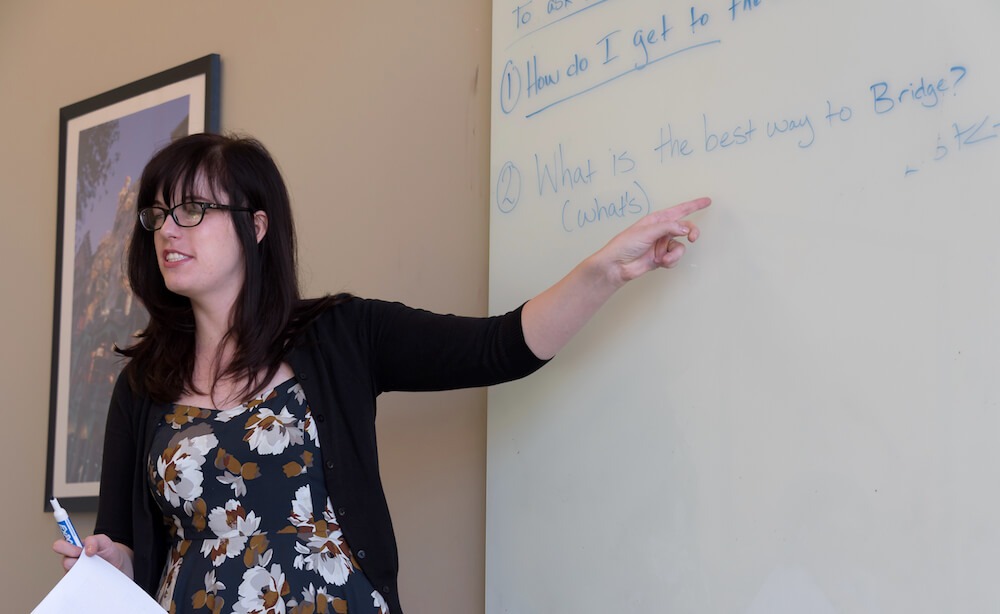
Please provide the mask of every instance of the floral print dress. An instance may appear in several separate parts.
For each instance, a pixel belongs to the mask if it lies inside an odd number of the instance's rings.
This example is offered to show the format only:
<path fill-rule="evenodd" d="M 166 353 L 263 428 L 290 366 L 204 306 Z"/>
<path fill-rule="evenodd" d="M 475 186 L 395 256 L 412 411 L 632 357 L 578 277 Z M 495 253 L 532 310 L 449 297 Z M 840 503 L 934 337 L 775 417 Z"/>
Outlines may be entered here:
<path fill-rule="evenodd" d="M 224 410 L 210 410 L 175 404 L 162 418 L 155 434 L 148 469 L 153 495 L 162 510 L 173 540 L 158 594 L 159 603 L 171 613 L 302 614 L 342 613 L 388 614 L 387 604 L 361 571 L 340 530 L 322 478 L 318 437 L 302 387 L 293 378 L 240 407 Z"/>

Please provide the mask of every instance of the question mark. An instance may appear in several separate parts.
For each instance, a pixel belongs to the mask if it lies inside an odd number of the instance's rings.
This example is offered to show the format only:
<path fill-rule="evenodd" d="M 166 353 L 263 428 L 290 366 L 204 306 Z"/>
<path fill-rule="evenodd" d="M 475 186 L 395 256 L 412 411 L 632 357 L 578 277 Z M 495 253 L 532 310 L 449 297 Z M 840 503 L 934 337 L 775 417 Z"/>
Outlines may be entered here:
<path fill-rule="evenodd" d="M 960 71 L 960 74 L 953 84 L 953 88 L 956 88 L 959 82 L 966 76 L 967 72 L 966 68 L 963 66 L 953 66 L 949 71 L 954 72 Z"/>

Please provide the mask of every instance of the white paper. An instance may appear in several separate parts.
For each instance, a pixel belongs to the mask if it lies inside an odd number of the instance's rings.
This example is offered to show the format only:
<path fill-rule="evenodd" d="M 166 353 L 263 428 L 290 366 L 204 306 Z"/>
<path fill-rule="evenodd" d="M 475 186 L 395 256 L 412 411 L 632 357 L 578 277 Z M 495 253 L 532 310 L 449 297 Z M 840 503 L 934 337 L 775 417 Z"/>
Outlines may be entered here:
<path fill-rule="evenodd" d="M 50 614 L 72 612 L 76 614 L 164 614 L 164 609 L 128 577 L 100 557 L 83 555 L 31 614 Z"/>

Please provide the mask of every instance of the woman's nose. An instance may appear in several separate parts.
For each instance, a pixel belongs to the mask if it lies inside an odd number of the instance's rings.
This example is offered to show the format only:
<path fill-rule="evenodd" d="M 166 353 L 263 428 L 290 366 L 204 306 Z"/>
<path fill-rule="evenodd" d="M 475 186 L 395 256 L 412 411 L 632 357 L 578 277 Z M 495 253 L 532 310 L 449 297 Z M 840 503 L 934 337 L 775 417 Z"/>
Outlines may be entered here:
<path fill-rule="evenodd" d="M 172 214 L 166 215 L 162 225 L 158 230 L 160 232 L 165 236 L 171 237 L 175 237 L 178 235 L 180 226 L 175 221 Z"/>

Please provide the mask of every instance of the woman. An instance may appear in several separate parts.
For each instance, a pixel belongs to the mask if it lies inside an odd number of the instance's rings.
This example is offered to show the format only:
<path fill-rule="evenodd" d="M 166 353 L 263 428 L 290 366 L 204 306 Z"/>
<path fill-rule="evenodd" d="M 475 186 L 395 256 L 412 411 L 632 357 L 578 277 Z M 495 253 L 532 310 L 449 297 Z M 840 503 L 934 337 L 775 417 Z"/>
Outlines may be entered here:
<path fill-rule="evenodd" d="M 341 295 L 301 300 L 296 277 L 294 233 L 287 189 L 265 147 L 250 139 L 201 134 L 179 139 L 158 153 L 144 169 L 137 201 L 139 215 L 130 243 L 127 266 L 130 284 L 151 315 L 136 344 L 120 352 L 131 359 L 117 381 L 108 416 L 97 526 L 83 546 L 126 573 L 170 611 L 255 612 L 402 612 L 396 590 L 397 550 L 378 473 L 374 421 L 376 396 L 388 390 L 436 390 L 490 385 L 526 376 L 552 357 L 620 286 L 652 269 L 677 265 L 685 250 L 678 238 L 698 239 L 698 227 L 682 218 L 710 204 L 703 198 L 650 214 L 621 233 L 549 289 L 508 314 L 489 318 L 442 316 L 396 304 Z M 58 540 L 53 546 L 69 570 L 82 550 Z"/>

